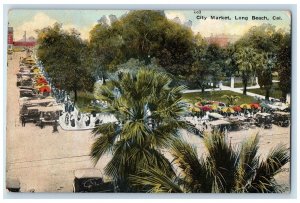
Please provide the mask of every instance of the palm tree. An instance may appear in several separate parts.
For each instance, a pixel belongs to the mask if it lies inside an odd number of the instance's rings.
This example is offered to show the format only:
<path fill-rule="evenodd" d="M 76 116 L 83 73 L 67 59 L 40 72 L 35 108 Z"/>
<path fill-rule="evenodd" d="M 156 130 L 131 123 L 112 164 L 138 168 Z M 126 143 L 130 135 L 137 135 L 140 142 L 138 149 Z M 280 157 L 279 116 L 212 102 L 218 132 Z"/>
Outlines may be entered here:
<path fill-rule="evenodd" d="M 268 100 L 269 100 L 270 94 L 272 87 L 273 84 L 272 79 L 272 71 L 274 70 L 275 60 L 273 56 L 269 53 L 260 53 L 262 54 L 257 54 L 256 61 L 257 74 L 258 78 L 258 82 L 261 88 L 265 89 L 265 99 Z"/>
<path fill-rule="evenodd" d="M 207 150 L 207 156 L 198 157 L 196 148 L 183 141 L 178 140 L 171 145 L 171 153 L 174 158 L 173 163 L 173 167 L 177 175 L 173 173 L 167 174 L 157 168 L 143 169 L 136 175 L 131 176 L 130 179 L 133 185 L 147 185 L 149 189 L 148 192 L 176 192 L 231 193 L 255 193 L 260 192 L 264 193 L 279 192 L 282 190 L 273 177 L 282 170 L 282 166 L 289 162 L 288 149 L 282 146 L 278 146 L 272 150 L 270 152 L 265 159 L 261 159 L 257 153 L 259 138 L 257 135 L 246 140 L 241 144 L 239 148 L 234 148 L 225 141 L 224 135 L 218 132 L 214 132 L 204 136 L 204 144 Z"/>
<path fill-rule="evenodd" d="M 154 70 L 142 68 L 136 73 L 120 73 L 117 79 L 113 79 L 105 85 L 100 86 L 95 92 L 97 98 L 108 103 L 108 107 L 105 111 L 115 115 L 116 121 L 102 124 L 93 130 L 96 139 L 92 146 L 90 155 L 95 165 L 104 154 L 112 154 L 112 158 L 105 168 L 105 174 L 117 182 L 120 191 L 139 191 L 143 188 L 134 188 L 129 185 L 128 178 L 130 174 L 136 174 L 139 168 L 145 168 L 156 167 L 169 174 L 173 172 L 170 163 L 167 159 L 161 152 L 161 150 L 170 147 L 172 143 L 178 138 L 180 129 L 185 129 L 191 131 L 195 129 L 192 125 L 184 121 L 180 120 L 180 116 L 186 111 L 187 105 L 182 99 L 182 94 L 183 86 L 170 88 L 169 85 L 171 81 L 170 77 L 163 73 L 158 72 Z"/>
<path fill-rule="evenodd" d="M 250 47 L 243 47 L 238 49 L 237 48 L 237 52 L 234 55 L 235 62 L 237 65 L 239 72 L 241 73 L 243 85 L 243 94 L 246 95 L 247 87 L 248 82 L 251 76 L 253 76 L 255 72 L 256 60 L 256 50 Z"/>
<path fill-rule="evenodd" d="M 235 105 L 238 100 L 240 99 L 240 97 L 236 95 L 229 95 L 231 96 L 227 95 L 223 95 L 222 98 L 226 98 L 228 102 L 227 103 L 228 106 L 233 105 Z"/>

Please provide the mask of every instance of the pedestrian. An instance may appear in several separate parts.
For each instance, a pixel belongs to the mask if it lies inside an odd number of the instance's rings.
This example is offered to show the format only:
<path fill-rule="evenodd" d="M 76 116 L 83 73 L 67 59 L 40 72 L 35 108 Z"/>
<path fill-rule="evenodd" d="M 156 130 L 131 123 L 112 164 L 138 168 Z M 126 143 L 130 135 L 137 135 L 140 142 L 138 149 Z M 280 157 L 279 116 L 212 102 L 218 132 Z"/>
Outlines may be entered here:
<path fill-rule="evenodd" d="M 86 115 L 85 114 L 84 119 L 86 126 L 89 126 L 89 117 L 90 116 Z"/>
<path fill-rule="evenodd" d="M 66 112 L 65 120 L 65 124 L 68 125 L 69 125 L 69 114 L 70 113 Z"/>
<path fill-rule="evenodd" d="M 57 120 L 55 120 L 53 125 L 53 129 L 52 133 L 58 132 L 58 125 Z"/>
<path fill-rule="evenodd" d="M 75 119 L 73 114 L 72 113 L 70 118 L 71 124 L 72 125 L 70 126 L 75 127 Z"/>
<path fill-rule="evenodd" d="M 24 115 L 21 116 L 22 127 L 25 127 L 26 124 L 26 120 Z"/>

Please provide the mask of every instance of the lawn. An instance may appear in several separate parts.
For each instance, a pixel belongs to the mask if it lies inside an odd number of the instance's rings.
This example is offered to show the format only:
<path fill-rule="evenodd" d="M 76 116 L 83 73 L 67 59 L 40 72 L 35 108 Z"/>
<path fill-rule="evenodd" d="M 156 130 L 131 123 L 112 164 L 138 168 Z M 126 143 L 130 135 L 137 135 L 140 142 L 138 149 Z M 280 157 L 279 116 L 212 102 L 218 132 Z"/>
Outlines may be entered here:
<path fill-rule="evenodd" d="M 213 91 L 201 93 L 202 92 L 192 93 L 185 93 L 183 96 L 183 98 L 194 104 L 195 103 L 200 100 L 196 98 L 199 97 L 208 100 L 218 101 L 222 102 L 227 103 L 227 99 L 226 98 L 222 98 L 223 95 L 227 95 L 229 96 L 233 95 L 235 96 L 239 96 L 240 98 L 237 103 L 239 105 L 245 103 L 252 103 L 257 101 L 253 98 L 253 97 L 237 93 L 227 90 L 223 90 L 225 91 Z"/>
<path fill-rule="evenodd" d="M 257 101 L 252 97 L 241 94 L 226 90 L 222 91 L 213 91 L 201 93 L 202 92 L 192 93 L 187 93 L 183 94 L 183 98 L 187 100 L 192 103 L 196 103 L 200 99 L 196 99 L 199 97 L 208 100 L 218 101 L 222 102 L 227 103 L 227 99 L 225 98 L 220 98 L 224 95 L 229 95 L 227 96 L 236 95 L 240 97 L 240 98 L 236 105 L 239 105 L 245 103 L 252 103 Z M 80 91 L 78 94 L 76 106 L 80 109 L 81 112 L 90 112 L 94 110 L 100 111 L 98 110 L 100 109 L 94 109 L 96 108 L 91 105 L 91 100 L 95 99 L 93 93 Z"/>
<path fill-rule="evenodd" d="M 276 88 L 272 90 L 271 89 L 270 96 L 271 97 L 276 98 L 278 99 L 282 97 L 282 93 L 281 90 L 280 90 Z M 258 88 L 256 89 L 251 89 L 247 90 L 248 92 L 255 93 L 261 95 L 265 96 L 263 95 L 265 95 L 265 90 L 263 89 Z"/>
<path fill-rule="evenodd" d="M 278 99 L 282 97 L 282 93 L 280 89 L 279 88 L 279 83 L 273 83 L 273 87 L 270 93 L 270 97 L 276 98 Z M 252 89 L 246 90 L 253 93 L 259 94 L 264 96 L 265 94 L 265 90 L 260 88 L 256 88 L 258 89 Z"/>
<path fill-rule="evenodd" d="M 77 98 L 76 107 L 80 109 L 81 112 L 89 112 L 89 113 L 94 110 L 96 110 L 94 106 L 91 105 L 91 101 L 95 99 L 93 93 L 89 92 L 79 91 L 77 95 Z M 73 96 L 72 94 L 71 97 Z"/>
<path fill-rule="evenodd" d="M 242 88 L 243 87 L 243 83 L 241 82 L 235 82 L 234 87 L 235 88 Z M 231 85 L 230 81 L 224 81 L 223 84 L 225 86 L 230 86 Z M 253 86 L 257 84 L 252 84 L 249 82 L 250 83 L 246 86 Z"/>

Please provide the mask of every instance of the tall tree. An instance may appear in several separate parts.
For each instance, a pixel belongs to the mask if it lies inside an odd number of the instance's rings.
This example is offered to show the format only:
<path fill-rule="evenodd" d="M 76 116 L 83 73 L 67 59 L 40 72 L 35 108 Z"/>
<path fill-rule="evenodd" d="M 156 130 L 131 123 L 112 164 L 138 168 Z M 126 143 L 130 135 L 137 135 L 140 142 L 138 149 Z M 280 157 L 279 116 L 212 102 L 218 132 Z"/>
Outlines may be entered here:
<path fill-rule="evenodd" d="M 135 188 L 130 186 L 128 179 L 130 174 L 136 174 L 140 168 L 158 167 L 165 173 L 172 173 L 171 164 L 161 151 L 169 147 L 173 141 L 177 139 L 179 135 L 179 129 L 194 130 L 192 125 L 184 121 L 180 120 L 180 116 L 186 111 L 186 106 L 182 99 L 182 94 L 181 92 L 184 88 L 180 86 L 172 88 L 169 87 L 171 80 L 166 74 L 143 68 L 134 73 L 125 72 L 119 74 L 119 80 L 112 79 L 111 82 L 101 86 L 95 92 L 97 98 L 108 102 L 108 109 L 104 110 L 111 113 L 115 116 L 116 121 L 102 124 L 95 128 L 93 132 L 96 136 L 96 140 L 92 146 L 90 154 L 96 164 L 104 154 L 112 154 L 112 158 L 105 168 L 105 173 L 116 181 L 121 192 L 132 191 L 143 191 L 143 188 Z"/>
<path fill-rule="evenodd" d="M 172 74 L 177 76 L 188 75 L 192 61 L 191 48 L 194 44 L 192 31 L 188 28 L 167 19 L 162 11 L 138 10 L 136 11 L 131 11 L 126 15 L 115 21 L 110 25 L 103 23 L 97 24 L 90 32 L 91 39 L 90 44 L 95 53 L 95 56 L 100 57 L 99 62 L 104 68 L 108 69 L 115 68 L 116 65 L 124 63 L 132 58 L 143 61 L 147 64 L 150 63 L 152 58 L 156 58 L 159 65 Z"/>
<path fill-rule="evenodd" d="M 279 81 L 279 86 L 282 91 L 282 96 L 285 97 L 286 93 L 290 92 L 291 71 L 290 66 L 291 56 L 291 52 L 290 31 L 286 32 L 281 29 L 276 29 L 275 25 L 267 24 L 263 24 L 259 26 L 254 26 L 240 39 L 236 42 L 236 46 L 240 48 L 246 46 L 255 49 L 257 53 L 262 54 L 266 53 L 270 56 L 271 60 L 267 60 L 269 65 L 262 69 L 263 66 L 258 66 L 259 79 L 263 85 L 266 92 L 266 97 L 268 97 L 271 82 L 272 74 L 276 71 L 278 72 L 280 83 Z M 271 70 L 270 72 L 271 67 L 275 67 Z M 262 73 L 261 70 L 265 70 Z"/>
<path fill-rule="evenodd" d="M 277 62 L 276 64 L 278 68 L 277 70 L 279 77 L 279 86 L 282 92 L 282 97 L 286 98 L 286 94 L 290 93 L 291 91 L 291 37 L 289 33 L 287 33 L 283 35 L 283 38 L 279 45 L 279 49 L 277 57 Z"/>
<path fill-rule="evenodd" d="M 255 62 L 256 56 L 256 50 L 250 47 L 243 47 L 238 49 L 234 55 L 235 60 L 238 68 L 238 70 L 242 78 L 243 86 L 243 94 L 246 95 L 247 89 L 247 83 L 248 85 L 249 79 L 255 74 L 256 60 Z"/>
<path fill-rule="evenodd" d="M 115 21 L 112 26 L 108 25 L 104 19 L 107 18 L 102 17 L 98 24 L 95 26 L 93 28 L 90 32 L 89 51 L 90 55 L 89 59 L 90 61 L 90 67 L 94 72 L 97 76 L 102 78 L 104 85 L 106 80 L 104 80 L 108 77 L 108 73 L 115 70 L 117 65 L 126 61 L 122 60 L 124 59 L 122 50 L 123 42 L 122 38 L 120 34 L 119 21 Z"/>
<path fill-rule="evenodd" d="M 256 67 L 258 79 L 258 84 L 259 84 L 261 88 L 265 89 L 265 99 L 268 100 L 269 100 L 270 94 L 273 84 L 272 79 L 273 79 L 272 74 L 275 68 L 275 58 L 271 54 L 265 53 L 261 53 L 263 54 L 258 54 L 257 53 L 255 63 L 256 61 Z"/>
<path fill-rule="evenodd" d="M 55 85 L 60 87 L 67 91 L 73 91 L 75 96 L 75 101 L 77 101 L 77 90 L 87 90 L 91 91 L 93 89 L 94 81 L 90 74 L 84 66 L 85 62 L 87 45 L 81 39 L 78 32 L 74 29 L 69 32 L 62 30 L 61 25 L 57 23 L 52 27 L 47 27 L 43 29 L 38 31 L 38 45 L 37 55 L 39 59 L 42 63 L 46 71 Z"/>

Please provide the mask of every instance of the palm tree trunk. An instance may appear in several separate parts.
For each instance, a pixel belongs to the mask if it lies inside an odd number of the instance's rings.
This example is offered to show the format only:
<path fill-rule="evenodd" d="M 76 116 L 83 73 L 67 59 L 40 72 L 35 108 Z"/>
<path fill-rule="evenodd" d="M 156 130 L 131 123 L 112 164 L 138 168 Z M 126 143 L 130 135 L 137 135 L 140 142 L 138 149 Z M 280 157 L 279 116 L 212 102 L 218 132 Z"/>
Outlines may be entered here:
<path fill-rule="evenodd" d="M 268 88 L 266 88 L 265 100 L 269 101 L 270 93 L 270 89 Z"/>
<path fill-rule="evenodd" d="M 73 90 L 74 94 L 74 106 L 77 100 L 77 89 L 75 89 Z"/>

